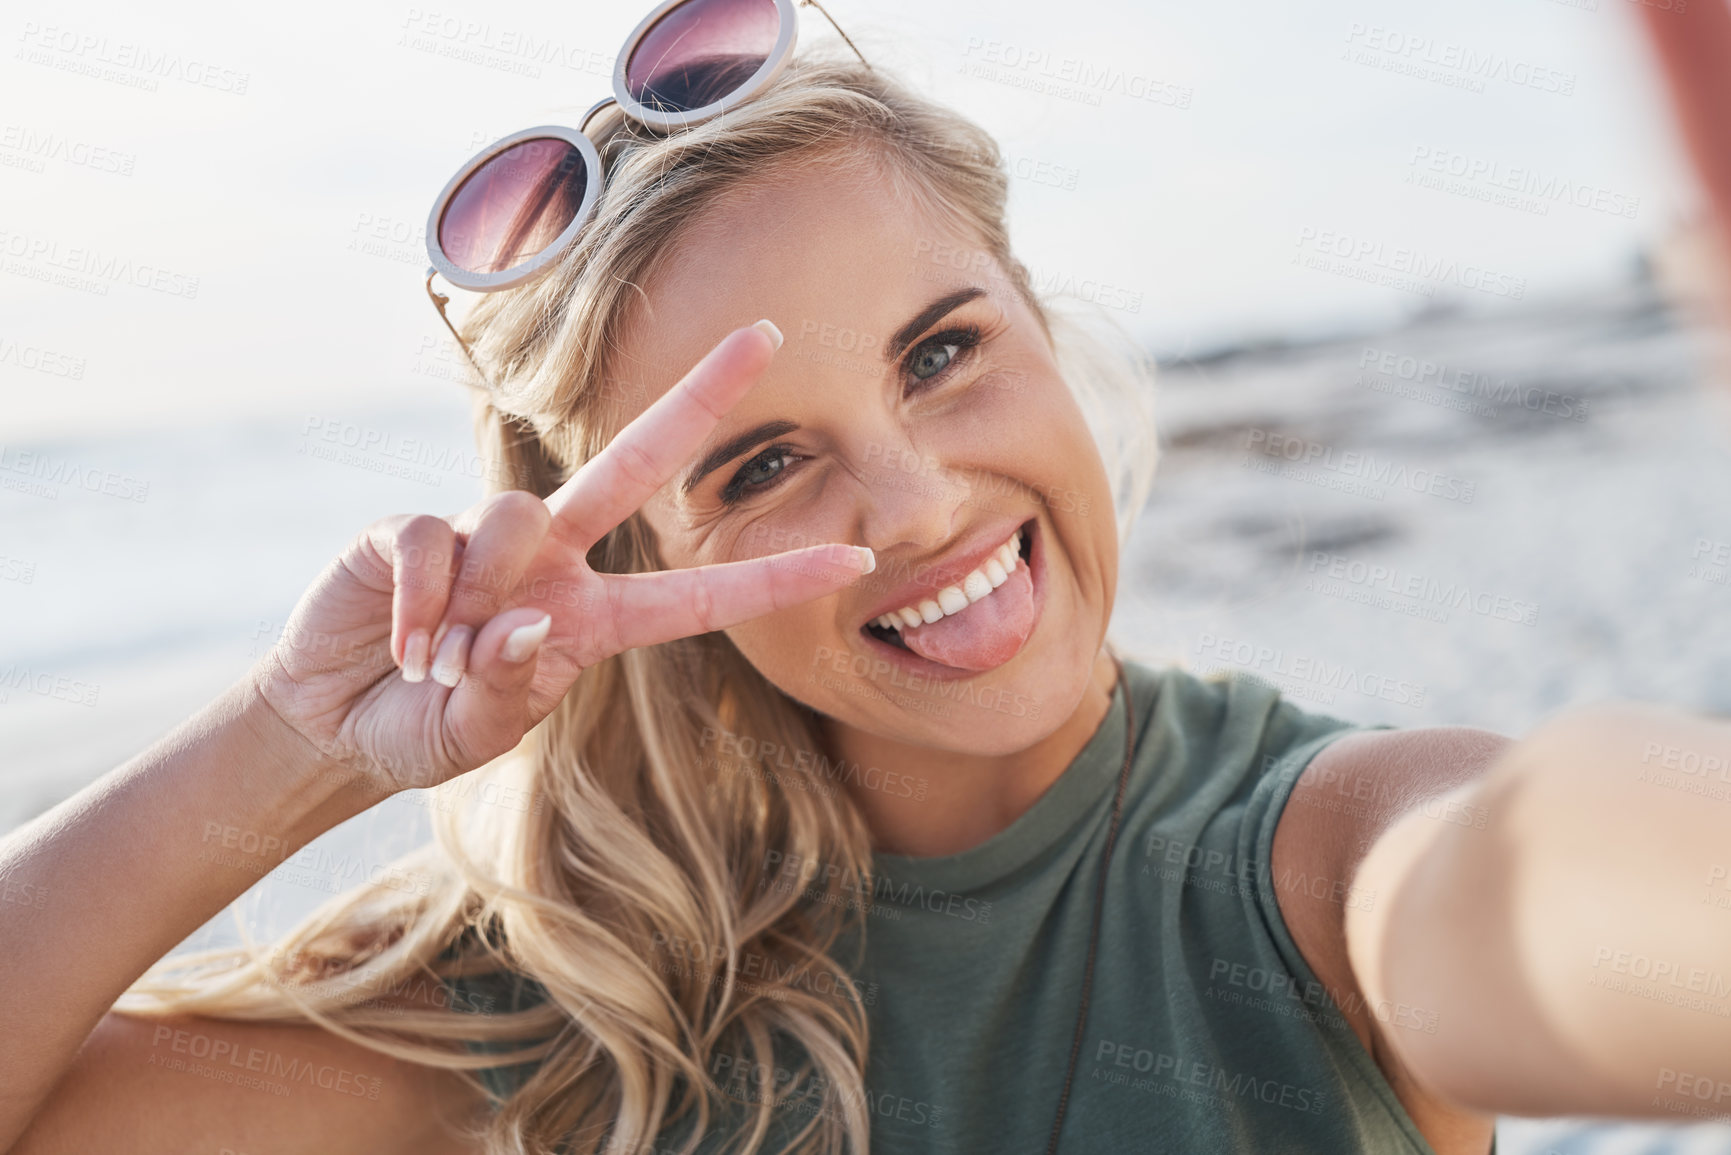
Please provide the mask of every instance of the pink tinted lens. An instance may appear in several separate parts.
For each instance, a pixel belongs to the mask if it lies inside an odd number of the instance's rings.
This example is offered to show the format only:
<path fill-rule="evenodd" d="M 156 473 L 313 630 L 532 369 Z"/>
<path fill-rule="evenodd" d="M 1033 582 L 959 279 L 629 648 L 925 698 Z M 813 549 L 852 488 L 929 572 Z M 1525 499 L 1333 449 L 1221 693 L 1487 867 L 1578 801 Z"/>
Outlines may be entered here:
<path fill-rule="evenodd" d="M 571 222 L 583 200 L 588 176 L 583 154 L 563 138 L 549 137 L 522 140 L 486 162 L 466 179 L 451 198 L 438 224 L 438 242 L 446 257 L 458 267 L 472 273 L 499 273 L 520 265 L 548 247 Z"/>
<path fill-rule="evenodd" d="M 763 64 L 776 44 L 781 19 L 774 0 L 689 0 L 668 12 L 649 29 L 630 57 L 625 74 L 628 93 L 647 107 L 670 112 L 689 111 L 715 102 L 741 87 Z"/>

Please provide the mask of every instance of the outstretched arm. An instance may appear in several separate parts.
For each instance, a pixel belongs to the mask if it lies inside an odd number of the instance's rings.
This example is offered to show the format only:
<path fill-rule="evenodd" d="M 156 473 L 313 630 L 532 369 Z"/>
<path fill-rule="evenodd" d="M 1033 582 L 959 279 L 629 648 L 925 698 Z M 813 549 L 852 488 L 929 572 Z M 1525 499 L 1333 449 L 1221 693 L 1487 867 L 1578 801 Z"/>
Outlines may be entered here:
<path fill-rule="evenodd" d="M 1391 1000 L 1436 1010 L 1436 1031 L 1387 1031 L 1383 1038 L 1419 1082 L 1468 1109 L 1509 1114 L 1643 1116 L 1682 1122 L 1731 1112 L 1731 723 L 1658 705 L 1619 703 L 1568 711 L 1502 751 L 1482 776 L 1451 791 L 1450 799 L 1487 816 L 1483 826 L 1438 822 L 1409 811 L 1378 836 L 1358 868 L 1353 884 L 1379 893 L 1381 902 L 1346 912 L 1346 940 L 1354 975 L 1370 1001 Z"/>

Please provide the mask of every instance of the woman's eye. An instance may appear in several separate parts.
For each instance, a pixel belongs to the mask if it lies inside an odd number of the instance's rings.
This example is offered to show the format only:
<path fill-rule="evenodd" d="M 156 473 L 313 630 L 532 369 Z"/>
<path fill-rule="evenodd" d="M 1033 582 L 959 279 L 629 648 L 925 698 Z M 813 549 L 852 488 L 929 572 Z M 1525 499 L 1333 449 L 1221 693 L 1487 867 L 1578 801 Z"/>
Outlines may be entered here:
<path fill-rule="evenodd" d="M 903 362 L 904 370 L 918 381 L 929 382 L 947 375 L 967 360 L 968 351 L 981 343 L 982 335 L 978 326 L 967 325 L 932 335 L 914 347 Z M 722 488 L 719 499 L 730 506 L 753 494 L 767 492 L 779 486 L 781 476 L 791 464 L 801 459 L 791 446 L 783 444 L 768 447 L 756 456 L 747 460 Z"/>
<path fill-rule="evenodd" d="M 955 344 L 933 344 L 923 346 L 910 364 L 910 372 L 917 378 L 923 380 L 929 379 L 947 367 L 961 347 Z"/>
<path fill-rule="evenodd" d="M 914 347 L 905 364 L 906 372 L 917 381 L 931 381 L 955 367 L 964 358 L 964 352 L 980 343 L 981 335 L 977 326 L 966 326 L 961 328 L 935 334 Z"/>
<path fill-rule="evenodd" d="M 776 451 L 771 455 L 761 456 L 748 463 L 741 473 L 741 477 L 746 484 L 760 484 L 769 480 L 780 472 L 790 458 L 784 451 Z"/>
<path fill-rule="evenodd" d="M 729 481 L 722 493 L 723 501 L 736 501 L 746 489 L 767 487 L 793 459 L 791 451 L 785 446 L 775 446 L 747 461 Z"/>

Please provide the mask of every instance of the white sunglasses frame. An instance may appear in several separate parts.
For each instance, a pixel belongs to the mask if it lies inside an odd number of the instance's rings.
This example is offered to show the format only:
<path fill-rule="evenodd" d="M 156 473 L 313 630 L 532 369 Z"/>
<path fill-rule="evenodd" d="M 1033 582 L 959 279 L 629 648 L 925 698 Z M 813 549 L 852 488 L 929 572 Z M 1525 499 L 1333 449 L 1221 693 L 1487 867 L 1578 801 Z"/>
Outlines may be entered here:
<path fill-rule="evenodd" d="M 588 111 L 576 128 L 551 124 L 523 129 L 489 144 L 464 163 L 441 190 L 429 213 L 425 235 L 429 259 L 428 290 L 443 315 L 446 300 L 432 290 L 431 279 L 436 273 L 457 287 L 476 292 L 490 292 L 519 286 L 541 274 L 566 250 L 591 217 L 604 180 L 599 152 L 583 130 L 599 110 L 616 103 L 626 117 L 662 134 L 706 122 L 758 96 L 778 78 L 790 62 L 796 45 L 798 20 L 795 0 L 773 0 L 780 22 L 775 45 L 751 77 L 720 100 L 682 113 L 650 108 L 631 95 L 625 78 L 631 57 L 650 29 L 671 11 L 693 0 L 663 0 L 631 31 L 616 59 L 612 77 L 613 97 L 603 99 Z M 468 179 L 495 157 L 528 139 L 556 138 L 571 144 L 581 156 L 585 167 L 585 191 L 573 219 L 550 244 L 522 263 L 497 272 L 483 273 L 461 268 L 446 256 L 439 241 L 439 224 L 453 197 Z M 818 0 L 799 0 L 800 5 L 810 3 L 835 25 Z M 836 27 L 848 44 L 858 54 L 851 41 Z"/>

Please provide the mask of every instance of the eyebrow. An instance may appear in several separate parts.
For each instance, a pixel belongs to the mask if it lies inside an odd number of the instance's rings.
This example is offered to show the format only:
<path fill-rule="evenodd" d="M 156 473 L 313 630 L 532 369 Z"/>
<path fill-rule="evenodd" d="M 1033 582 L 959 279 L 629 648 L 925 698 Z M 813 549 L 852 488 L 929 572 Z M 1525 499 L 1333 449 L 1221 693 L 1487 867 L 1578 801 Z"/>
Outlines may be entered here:
<path fill-rule="evenodd" d="M 681 487 L 681 493 L 688 493 L 709 474 L 762 442 L 798 430 L 801 426 L 796 422 L 782 419 L 764 423 L 731 438 L 704 456 L 698 464 L 686 477 Z"/>
<path fill-rule="evenodd" d="M 885 359 L 893 362 L 928 327 L 940 318 L 962 305 L 986 295 L 985 289 L 977 286 L 968 286 L 944 295 L 934 300 L 909 321 L 896 331 L 887 344 L 885 350 Z"/>
<path fill-rule="evenodd" d="M 680 487 L 681 493 L 689 493 L 709 474 L 763 442 L 798 430 L 801 426 L 797 422 L 782 419 L 763 423 L 731 438 L 706 454 L 686 476 Z M 987 295 L 982 287 L 968 286 L 937 297 L 894 333 L 885 346 L 884 360 L 894 362 L 929 325 L 962 305 Z"/>

